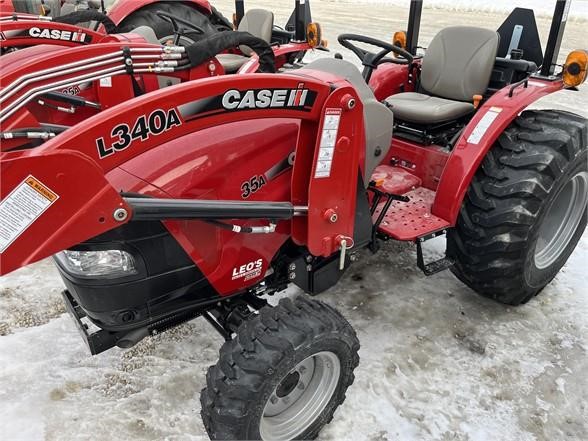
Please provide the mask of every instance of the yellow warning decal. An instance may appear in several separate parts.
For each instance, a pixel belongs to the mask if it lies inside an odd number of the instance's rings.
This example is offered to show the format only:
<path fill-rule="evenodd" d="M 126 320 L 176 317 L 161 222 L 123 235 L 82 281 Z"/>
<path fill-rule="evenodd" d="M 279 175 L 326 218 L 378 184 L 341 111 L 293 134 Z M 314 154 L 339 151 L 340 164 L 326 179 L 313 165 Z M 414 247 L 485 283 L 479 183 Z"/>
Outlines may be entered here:
<path fill-rule="evenodd" d="M 42 184 L 42 183 L 32 176 L 30 176 L 25 180 L 26 184 L 27 184 L 47 199 L 51 202 L 55 201 L 59 196 Z"/>
<path fill-rule="evenodd" d="M 30 175 L 16 187 L 0 203 L 0 253 L 2 253 L 33 223 L 60 197 L 58 195 L 37 179 Z"/>

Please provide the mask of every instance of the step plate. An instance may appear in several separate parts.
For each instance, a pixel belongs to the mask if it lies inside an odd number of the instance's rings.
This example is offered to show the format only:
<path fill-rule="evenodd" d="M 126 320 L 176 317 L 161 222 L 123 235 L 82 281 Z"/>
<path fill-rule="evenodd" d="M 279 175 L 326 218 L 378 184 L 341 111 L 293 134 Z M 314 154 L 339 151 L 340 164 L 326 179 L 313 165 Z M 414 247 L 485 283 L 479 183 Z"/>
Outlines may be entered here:
<path fill-rule="evenodd" d="M 379 228 L 380 232 L 397 240 L 406 241 L 412 241 L 418 238 L 437 231 L 441 230 L 450 226 L 448 222 L 431 214 L 431 209 L 435 196 L 435 192 L 421 187 L 403 194 L 411 199 L 409 202 L 394 201 L 390 207 Z M 376 210 L 373 217 L 375 222 L 385 202 L 381 202 Z"/>
<path fill-rule="evenodd" d="M 380 190 L 393 194 L 402 195 L 416 188 L 421 187 L 422 183 L 421 179 L 403 168 L 385 165 L 380 165 L 374 170 L 371 179 L 376 182 L 381 181 Z"/>

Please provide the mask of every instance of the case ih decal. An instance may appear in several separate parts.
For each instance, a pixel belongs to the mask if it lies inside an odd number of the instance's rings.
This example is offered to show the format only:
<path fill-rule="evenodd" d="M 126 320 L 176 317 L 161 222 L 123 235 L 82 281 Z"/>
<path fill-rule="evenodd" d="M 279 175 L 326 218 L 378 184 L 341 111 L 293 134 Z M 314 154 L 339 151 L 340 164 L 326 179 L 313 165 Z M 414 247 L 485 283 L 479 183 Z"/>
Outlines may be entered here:
<path fill-rule="evenodd" d="M 80 32 L 73 32 L 65 30 L 51 29 L 45 29 L 34 27 L 28 30 L 28 36 L 35 38 L 41 38 L 55 40 L 60 40 L 83 43 L 89 43 L 91 39 L 86 33 Z"/>
<path fill-rule="evenodd" d="M 298 110 L 307 112 L 311 111 L 317 96 L 317 92 L 304 87 L 304 83 L 300 83 L 297 88 L 283 89 L 255 89 L 245 90 L 231 89 L 220 95 L 202 99 L 180 106 L 180 114 L 186 121 L 225 112 L 256 110 L 273 109 Z"/>
<path fill-rule="evenodd" d="M 301 86 L 297 89 L 273 89 L 275 90 L 264 89 L 248 90 L 244 92 L 235 89 L 227 91 L 223 96 L 222 101 L 222 105 L 226 110 L 245 109 L 287 108 L 291 108 L 304 107 L 309 91 Z"/>
<path fill-rule="evenodd" d="M 78 32 L 66 30 L 53 29 L 36 27 L 25 30 L 18 30 L 6 31 L 1 39 L 1 40 L 25 38 L 45 39 L 49 40 L 66 41 L 83 44 L 87 44 L 91 42 L 92 38 L 86 32 Z"/>
<path fill-rule="evenodd" d="M 96 138 L 96 145 L 100 159 L 103 159 L 119 151 L 126 150 L 135 140 L 139 139 L 143 141 L 147 139 L 152 135 L 158 135 L 176 126 L 180 126 L 182 123 L 175 109 L 166 110 L 158 109 L 152 112 L 149 116 L 143 115 L 136 120 L 132 127 L 124 123 L 118 125 L 113 128 L 111 132 L 111 140 L 108 147 L 103 137 Z"/>

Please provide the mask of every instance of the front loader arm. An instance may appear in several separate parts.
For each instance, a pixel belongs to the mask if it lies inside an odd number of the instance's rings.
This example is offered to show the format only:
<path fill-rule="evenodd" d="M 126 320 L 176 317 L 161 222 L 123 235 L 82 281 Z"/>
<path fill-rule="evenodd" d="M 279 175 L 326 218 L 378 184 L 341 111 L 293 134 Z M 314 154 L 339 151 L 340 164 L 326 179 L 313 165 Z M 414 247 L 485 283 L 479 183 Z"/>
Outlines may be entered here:
<path fill-rule="evenodd" d="M 0 33 L 4 36 L 0 40 L 0 48 L 5 49 L 27 47 L 40 44 L 50 44 L 68 47 L 74 47 L 97 43 L 108 37 L 106 34 L 98 32 L 78 26 L 69 24 L 43 20 L 33 19 L 35 20 L 26 20 L 8 21 L 0 20 Z"/>
<path fill-rule="evenodd" d="M 72 150 L 59 150 L 41 155 L 29 152 L 1 153 L 0 166 L 1 185 L 0 192 L 0 274 L 5 274 L 28 264 L 49 256 L 82 241 L 118 226 L 121 222 L 112 215 L 117 209 L 129 211 L 129 207 L 107 180 L 103 172 L 97 164 L 84 155 Z"/>
<path fill-rule="evenodd" d="M 11 225 L 11 231 L 2 233 L 5 244 L 2 250 L 0 270 L 2 274 L 46 257 L 129 221 L 133 216 L 133 209 L 106 180 L 105 175 L 133 158 L 168 142 L 199 130 L 238 121 L 272 118 L 287 118 L 301 121 L 302 133 L 296 146 L 296 151 L 313 150 L 317 142 L 317 127 L 331 91 L 330 84 L 312 78 L 287 75 L 253 74 L 255 75 L 223 76 L 186 83 L 148 94 L 111 108 L 75 126 L 41 146 L 28 150 L 1 153 L 2 175 L 2 198 L 0 214 L 8 219 L 29 203 L 19 195 L 38 198 L 27 186 L 38 184 L 39 198 L 49 195 L 48 203 L 40 199 L 40 206 L 27 215 L 30 222 L 26 225 Z M 274 99 L 269 101 L 258 94 L 262 83 L 264 90 L 274 91 Z M 346 130 L 362 133 L 361 118 L 357 116 L 353 125 Z M 336 182 L 324 180 L 321 184 L 336 193 L 338 187 Z M 344 151 L 358 146 L 345 143 L 339 147 Z M 351 235 L 352 231 L 340 230 L 343 235 Z M 318 206 L 316 214 L 322 216 L 322 210 Z M 348 92 L 354 94 L 353 89 L 347 84 Z M 350 164 L 356 169 L 357 161 Z M 313 140 L 311 145 L 303 141 Z M 344 201 L 349 195 L 341 195 Z"/>

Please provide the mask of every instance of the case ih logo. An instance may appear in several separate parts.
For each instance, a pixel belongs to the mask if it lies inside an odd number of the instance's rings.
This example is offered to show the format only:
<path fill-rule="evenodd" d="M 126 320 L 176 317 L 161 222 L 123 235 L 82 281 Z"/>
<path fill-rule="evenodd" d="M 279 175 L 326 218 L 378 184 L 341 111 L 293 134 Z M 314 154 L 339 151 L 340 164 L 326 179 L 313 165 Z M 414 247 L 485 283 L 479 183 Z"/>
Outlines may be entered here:
<path fill-rule="evenodd" d="M 222 94 L 201 99 L 179 106 L 181 117 L 186 121 L 229 112 L 274 109 L 293 110 L 307 112 L 311 111 L 317 96 L 317 92 L 304 87 L 304 83 L 299 83 L 297 88 L 253 89 L 246 90 L 230 89 Z"/>
<path fill-rule="evenodd" d="M 43 29 L 36 27 L 32 27 L 28 32 L 29 36 L 36 38 L 42 38 L 47 39 L 68 41 L 75 42 L 86 43 L 87 34 L 83 33 L 67 31 L 63 31 L 55 29 Z"/>
<path fill-rule="evenodd" d="M 243 109 L 289 108 L 304 107 L 308 94 L 309 90 L 304 88 L 304 83 L 301 83 L 297 89 L 262 89 L 242 91 L 236 90 L 229 90 L 223 95 L 222 102 L 223 107 L 228 110 Z"/>

